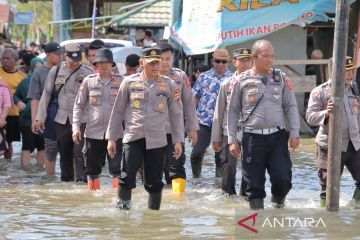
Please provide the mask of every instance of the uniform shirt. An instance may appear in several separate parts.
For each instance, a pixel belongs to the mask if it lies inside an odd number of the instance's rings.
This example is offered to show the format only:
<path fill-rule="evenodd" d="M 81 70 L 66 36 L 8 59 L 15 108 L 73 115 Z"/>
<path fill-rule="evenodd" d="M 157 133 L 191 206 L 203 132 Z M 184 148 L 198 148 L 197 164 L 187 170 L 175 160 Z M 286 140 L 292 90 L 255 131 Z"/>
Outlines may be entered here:
<path fill-rule="evenodd" d="M 328 118 L 325 117 L 326 110 L 328 101 L 331 97 L 331 82 L 330 80 L 320 85 L 313 90 L 310 95 L 308 106 L 306 113 L 306 119 L 309 124 L 313 126 L 320 126 L 319 130 L 315 139 L 316 143 L 322 147 L 327 148 L 328 146 L 328 137 L 329 129 Z M 348 85 L 344 90 L 344 96 L 343 100 L 344 104 L 343 118 L 342 135 L 342 151 L 346 152 L 350 140 L 353 144 L 355 149 L 356 150 L 360 149 L 360 135 L 359 131 L 360 121 L 359 100 L 359 96 L 354 95 L 350 87 Z"/>
<path fill-rule="evenodd" d="M 68 119 L 72 125 L 73 115 L 73 110 L 75 99 L 81 84 L 84 78 L 88 75 L 92 73 L 92 71 L 88 66 L 82 65 L 70 78 L 65 84 L 66 78 L 72 73 L 68 68 L 65 62 L 60 65 L 61 66 L 59 70 L 57 78 L 55 80 L 55 75 L 57 66 L 52 67 L 47 77 L 44 90 L 41 97 L 36 117 L 36 121 L 37 120 L 45 121 L 47 116 L 47 109 L 51 96 L 54 86 L 58 92 L 61 85 L 63 85 L 58 95 L 58 106 L 57 113 L 55 118 L 55 122 L 62 124 L 66 124 Z M 85 114 L 82 122 L 86 122 L 88 116 Z"/>
<path fill-rule="evenodd" d="M 86 77 L 83 81 L 75 101 L 73 113 L 73 123 L 72 128 L 73 132 L 80 131 L 80 126 L 86 109 L 88 109 L 88 120 L 86 124 L 85 135 L 86 138 L 98 139 L 100 140 L 104 139 L 111 113 L 118 91 L 122 78 L 120 75 L 113 75 L 107 78 L 101 78 L 99 74 L 93 74 Z"/>
<path fill-rule="evenodd" d="M 183 109 L 185 120 L 185 128 L 186 132 L 196 131 L 199 130 L 198 118 L 197 118 L 195 105 L 194 98 L 192 93 L 191 84 L 189 79 L 185 72 L 181 70 L 176 68 L 172 68 L 167 76 L 171 79 L 176 83 L 179 90 L 179 93 L 181 97 L 181 101 L 179 101 Z M 168 134 L 171 132 L 170 124 L 168 120 L 166 124 Z"/>
<path fill-rule="evenodd" d="M 284 118 L 287 117 L 289 124 L 290 137 L 299 137 L 300 120 L 295 95 L 292 89 L 291 84 L 285 74 L 281 72 L 281 77 L 277 75 L 275 80 L 273 76 L 264 76 L 267 80 L 265 85 L 260 76 L 255 76 L 252 69 L 250 69 L 239 75 L 238 81 L 236 82 L 230 99 L 228 117 L 228 143 L 230 144 L 237 143 L 237 132 L 240 117 L 244 121 L 255 106 L 258 100 L 264 95 L 257 107 L 245 123 L 241 123 L 242 127 L 252 129 L 259 129 L 279 127 L 285 126 Z"/>
<path fill-rule="evenodd" d="M 38 100 L 40 100 L 45 85 L 45 81 L 49 73 L 50 69 L 50 68 L 45 65 L 43 65 L 37 69 L 35 69 L 31 77 L 27 98 Z"/>
<path fill-rule="evenodd" d="M 221 83 L 219 93 L 216 104 L 214 112 L 213 123 L 212 122 L 211 142 L 221 142 L 223 138 L 223 136 L 228 136 L 227 119 L 229 104 L 232 91 L 234 86 L 237 79 L 238 74 L 235 72 L 232 76 Z"/>
<path fill-rule="evenodd" d="M 15 91 L 17 87 L 20 83 L 26 76 L 27 75 L 20 71 L 18 71 L 11 73 L 6 72 L 1 66 L 0 69 L 0 78 L 4 79 L 3 80 L 8 86 L 12 95 Z M 14 105 L 9 109 L 8 116 L 19 116 L 18 106 Z"/>
<path fill-rule="evenodd" d="M 152 81 L 146 80 L 143 73 L 139 73 L 125 77 L 120 86 L 118 94 L 111 115 L 105 138 L 115 140 L 122 138 L 124 143 L 128 143 L 145 137 L 146 145 L 146 149 L 150 149 L 163 147 L 167 145 L 166 132 L 166 127 L 164 123 L 169 119 L 172 129 L 172 137 L 173 143 L 184 142 L 184 132 L 183 113 L 181 108 L 177 101 L 180 101 L 179 90 L 174 82 L 165 76 L 160 76 L 157 81 Z M 121 125 L 124 120 L 125 124 L 125 130 Z"/>
<path fill-rule="evenodd" d="M 231 77 L 232 73 L 228 70 L 221 76 L 218 76 L 213 68 L 201 74 L 200 75 L 193 88 L 193 93 L 199 100 L 197 108 L 197 115 L 199 119 L 199 123 L 203 125 L 211 127 L 215 107 L 218 94 L 220 88 L 220 84 L 227 78 Z"/>

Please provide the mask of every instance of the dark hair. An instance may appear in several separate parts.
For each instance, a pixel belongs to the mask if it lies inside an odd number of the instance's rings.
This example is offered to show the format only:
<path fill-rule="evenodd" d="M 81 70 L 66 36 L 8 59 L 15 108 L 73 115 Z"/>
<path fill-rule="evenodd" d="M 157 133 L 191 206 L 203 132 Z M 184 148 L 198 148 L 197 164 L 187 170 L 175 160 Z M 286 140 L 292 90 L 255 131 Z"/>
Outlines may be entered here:
<path fill-rule="evenodd" d="M 145 34 L 146 36 L 151 37 L 152 35 L 151 31 L 147 30 L 146 29 Z"/>
<path fill-rule="evenodd" d="M 172 54 L 174 51 L 173 47 L 169 44 L 167 43 L 162 43 L 164 44 L 160 44 L 159 46 L 161 50 L 162 53 L 169 51 L 171 51 Z"/>
<path fill-rule="evenodd" d="M 89 49 L 93 50 L 97 50 L 104 47 L 105 43 L 101 40 L 100 39 L 96 39 L 90 43 L 89 48 Z"/>
<path fill-rule="evenodd" d="M 210 67 L 206 65 L 197 65 L 199 66 L 195 66 L 194 71 L 195 72 L 199 71 L 200 73 L 205 72 L 211 69 L 210 68 Z"/>
<path fill-rule="evenodd" d="M 36 43 L 34 42 L 30 42 L 30 46 L 36 46 Z"/>
<path fill-rule="evenodd" d="M 127 56 L 126 59 L 125 64 L 132 68 L 137 67 L 135 66 L 139 66 L 139 61 L 140 57 L 138 55 L 134 54 L 131 54 Z"/>
<path fill-rule="evenodd" d="M 27 65 L 30 66 L 30 63 L 33 58 L 35 58 L 35 55 L 31 53 L 26 53 L 22 58 L 23 61 L 22 62 Z"/>

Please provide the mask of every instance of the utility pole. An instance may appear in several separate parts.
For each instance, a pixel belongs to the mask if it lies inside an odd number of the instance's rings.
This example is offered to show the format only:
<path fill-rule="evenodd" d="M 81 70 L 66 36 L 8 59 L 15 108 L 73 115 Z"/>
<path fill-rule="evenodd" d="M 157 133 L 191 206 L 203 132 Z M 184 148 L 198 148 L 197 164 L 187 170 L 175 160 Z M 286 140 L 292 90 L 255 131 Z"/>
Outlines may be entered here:
<path fill-rule="evenodd" d="M 339 206 L 341 163 L 342 130 L 343 118 L 343 109 L 344 105 L 343 101 L 344 91 L 344 80 L 347 44 L 348 36 L 349 14 L 350 5 L 348 0 L 336 0 L 336 9 L 335 30 L 334 39 L 332 73 L 331 80 L 332 98 L 334 105 L 333 113 L 329 116 L 329 132 L 327 174 L 326 203 L 326 207 L 328 211 L 338 211 Z"/>

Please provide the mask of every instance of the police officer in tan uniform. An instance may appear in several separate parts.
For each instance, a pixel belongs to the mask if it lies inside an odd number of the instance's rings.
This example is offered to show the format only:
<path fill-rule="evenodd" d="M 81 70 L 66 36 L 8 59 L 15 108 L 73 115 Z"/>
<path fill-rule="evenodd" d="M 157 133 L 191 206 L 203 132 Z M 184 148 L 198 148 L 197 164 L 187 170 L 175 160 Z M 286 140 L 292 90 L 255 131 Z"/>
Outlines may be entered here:
<path fill-rule="evenodd" d="M 353 72 L 355 68 L 353 61 L 351 57 L 347 57 L 346 62 L 344 81 L 345 87 L 343 100 L 344 104 L 342 132 L 341 163 L 341 173 L 345 165 L 354 179 L 356 187 L 353 198 L 357 201 L 360 201 L 360 107 L 360 98 L 358 88 L 356 82 L 352 80 Z M 306 119 L 311 126 L 320 126 L 320 127 L 315 140 L 317 147 L 317 165 L 321 188 L 320 199 L 320 206 L 324 208 L 326 201 L 326 190 L 327 172 L 329 121 L 329 116 L 333 110 L 334 104 L 331 98 L 331 79 L 315 88 L 311 93 L 306 114 Z M 332 60 L 329 64 L 332 65 Z"/>
<path fill-rule="evenodd" d="M 236 171 L 237 159 L 230 153 L 228 145 L 227 118 L 228 106 L 232 90 L 238 76 L 245 71 L 251 68 L 252 63 L 251 56 L 251 49 L 241 48 L 233 51 L 233 65 L 236 66 L 236 71 L 233 76 L 221 83 L 216 105 L 215 108 L 211 134 L 211 139 L 214 151 L 221 152 L 220 156 L 222 165 L 222 188 L 223 192 L 229 195 L 236 195 L 235 185 L 236 183 Z M 240 194 L 244 195 L 244 182 L 242 181 Z"/>
<path fill-rule="evenodd" d="M 174 146 L 174 156 L 177 160 L 182 154 L 182 144 L 184 140 L 184 131 L 183 114 L 180 102 L 181 101 L 179 90 L 175 83 L 166 77 L 159 74 L 161 62 L 161 50 L 158 48 L 149 48 L 144 50 L 140 63 L 144 70 L 140 73 L 135 74 L 125 77 L 120 87 L 110 119 L 106 135 L 108 142 L 108 151 L 111 157 L 116 153 L 116 140 L 123 137 L 123 163 L 122 172 L 119 179 L 118 206 L 121 209 L 130 209 L 131 190 L 136 187 L 136 174 L 143 161 L 145 179 L 144 186 L 149 195 L 148 208 L 158 210 L 160 207 L 163 184 L 162 179 L 163 156 L 167 144 L 165 123 L 169 117 L 171 127 L 172 139 Z M 125 126 L 125 130 L 120 126 L 124 120 Z"/>
<path fill-rule="evenodd" d="M 86 125 L 85 134 L 85 151 L 84 156 L 86 164 L 86 171 L 88 178 L 88 186 L 89 190 L 100 190 L 100 180 L 99 176 L 102 166 L 104 165 L 107 151 L 107 141 L 105 135 L 113 106 L 115 101 L 122 78 L 120 75 L 112 73 L 111 69 L 115 65 L 112 52 L 107 48 L 98 49 L 93 63 L 97 68 L 99 73 L 87 76 L 82 83 L 74 105 L 72 132 L 73 140 L 77 145 L 81 139 L 81 130 L 80 132 L 81 121 L 85 113 L 85 109 L 88 109 L 88 114 L 89 118 Z M 114 158 L 108 157 L 109 171 L 113 178 L 113 187 L 117 189 L 118 183 L 118 176 L 120 175 L 121 161 L 122 138 L 117 141 L 117 152 Z"/>
<path fill-rule="evenodd" d="M 292 186 L 292 165 L 288 148 L 288 144 L 293 149 L 297 148 L 299 144 L 299 137 L 300 121 L 295 96 L 288 78 L 279 70 L 272 68 L 274 60 L 274 50 L 270 42 L 266 40 L 259 40 L 254 43 L 252 49 L 253 67 L 249 70 L 240 75 L 233 89 L 230 100 L 228 114 L 228 140 L 230 152 L 238 158 L 240 154 L 240 146 L 238 142 L 237 135 L 240 120 L 240 126 L 243 130 L 242 147 L 242 174 L 246 183 L 246 191 L 251 209 L 259 209 L 264 208 L 265 188 L 265 172 L 268 171 L 272 185 L 271 190 L 272 196 L 272 200 L 274 207 L 283 207 L 286 195 L 290 190 Z M 285 130 L 285 115 L 289 123 L 289 129 Z"/>
<path fill-rule="evenodd" d="M 161 57 L 161 63 L 160 74 L 168 77 L 173 80 L 177 84 L 182 105 L 185 119 L 185 129 L 190 141 L 192 146 L 196 145 L 197 137 L 197 132 L 199 129 L 197 114 L 195 106 L 194 98 L 192 93 L 191 84 L 189 79 L 185 72 L 179 69 L 172 67 L 174 58 L 173 53 L 174 52 L 173 47 L 169 44 L 161 44 L 160 48 L 162 52 Z M 183 153 L 179 159 L 175 159 L 173 156 L 173 146 L 171 134 L 171 130 L 169 122 L 167 122 L 167 135 L 168 143 L 165 157 L 164 162 L 164 170 L 167 183 L 171 183 L 171 180 L 178 179 L 176 178 L 186 179 L 186 175 L 184 166 L 186 159 L 184 145 L 183 148 Z M 185 184 L 182 181 L 181 184 Z"/>
<path fill-rule="evenodd" d="M 53 90 L 55 89 L 58 95 L 58 107 L 55 119 L 56 138 L 60 155 L 61 179 L 63 181 L 74 181 L 74 174 L 73 159 L 75 160 L 76 180 L 87 182 L 83 156 L 82 152 L 83 144 L 83 140 L 78 144 L 74 145 L 72 138 L 73 107 L 77 93 L 84 78 L 93 72 L 88 66 L 81 64 L 82 57 L 80 45 L 78 44 L 70 44 L 65 47 L 65 56 L 66 62 L 61 63 L 56 79 L 55 78 L 57 67 L 55 66 L 51 69 L 45 83 L 45 87 L 41 97 L 36 117 L 36 129 L 43 132 L 45 128 L 45 122 L 47 115 L 47 109 Z M 84 115 L 81 128 L 83 133 L 85 129 L 85 124 L 87 120 L 87 115 Z"/>

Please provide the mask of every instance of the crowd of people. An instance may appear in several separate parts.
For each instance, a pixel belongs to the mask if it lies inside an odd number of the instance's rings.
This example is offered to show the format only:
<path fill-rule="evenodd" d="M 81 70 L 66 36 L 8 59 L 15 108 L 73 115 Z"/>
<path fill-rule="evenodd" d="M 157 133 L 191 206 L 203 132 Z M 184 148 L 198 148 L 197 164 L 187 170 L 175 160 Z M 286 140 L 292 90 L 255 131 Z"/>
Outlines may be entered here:
<path fill-rule="evenodd" d="M 117 207 L 127 210 L 131 208 L 132 191 L 136 186 L 137 173 L 141 171 L 145 190 L 149 193 L 148 208 L 156 210 L 160 209 L 163 185 L 175 183 L 186 184 L 184 136 L 190 140 L 192 149 L 190 159 L 193 178 L 201 178 L 203 157 L 210 144 L 215 151 L 214 160 L 215 177 L 222 178 L 222 192 L 227 195 L 236 195 L 236 177 L 237 161 L 241 162 L 242 177 L 239 194 L 245 197 L 251 209 L 264 209 L 266 171 L 269 172 L 273 207 L 284 207 L 287 194 L 292 187 L 292 167 L 289 148 L 295 150 L 299 145 L 300 120 L 295 95 L 290 81 L 284 72 L 274 67 L 274 48 L 268 40 L 257 40 L 251 49 L 242 48 L 234 50 L 231 57 L 227 49 L 216 49 L 212 55 L 210 70 L 203 66 L 196 68 L 197 79 L 193 87 L 187 73 L 174 67 L 174 48 L 169 44 L 149 45 L 143 49 L 143 56 L 132 54 L 127 56 L 125 65 L 127 73 L 123 76 L 118 73 L 111 50 L 105 48 L 102 40 L 94 40 L 86 50 L 87 64 L 82 64 L 82 49 L 79 44 L 69 44 L 63 49 L 57 42 L 48 43 L 44 48 L 46 60 L 35 56 L 23 57 L 23 69 L 18 68 L 19 55 L 16 50 L 9 48 L 3 50 L 0 71 L 0 134 L 4 140 L 0 144 L 5 159 L 12 159 L 12 142 L 22 140 L 21 165 L 27 168 L 31 163 L 32 153 L 36 148 L 36 164 L 45 167 L 47 175 L 54 176 L 57 155 L 60 155 L 61 181 L 77 181 L 87 183 L 89 190 L 99 190 L 101 185 L 100 174 L 107 158 L 113 187 L 118 189 Z M 355 199 L 360 201 L 360 138 L 359 127 L 360 123 L 359 92 L 354 91 L 351 82 L 354 66 L 351 58 L 347 59 L 346 66 L 344 106 L 345 105 L 342 166 L 347 166 L 356 182 Z M 333 106 L 330 96 L 331 86 L 330 81 L 314 89 L 311 94 L 306 116 L 310 125 L 321 125 L 317 138 L 319 176 L 322 190 L 321 201 L 325 200 L 328 122 Z M 234 73 L 228 69 L 230 60 L 236 69 Z"/>

